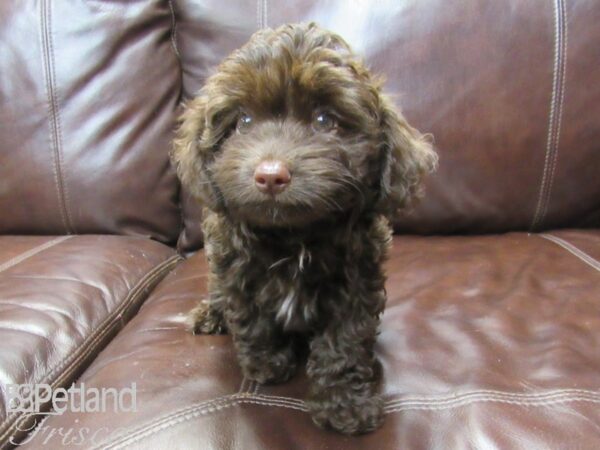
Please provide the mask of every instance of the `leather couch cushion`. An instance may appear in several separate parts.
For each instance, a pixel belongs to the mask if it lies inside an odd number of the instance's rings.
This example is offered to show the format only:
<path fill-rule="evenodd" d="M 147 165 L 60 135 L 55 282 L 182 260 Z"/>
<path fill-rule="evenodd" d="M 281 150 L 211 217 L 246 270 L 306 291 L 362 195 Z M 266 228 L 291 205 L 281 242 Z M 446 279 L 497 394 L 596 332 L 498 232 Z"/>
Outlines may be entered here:
<path fill-rule="evenodd" d="M 56 388 L 70 385 L 101 349 L 127 321 L 151 290 L 178 261 L 173 249 L 145 238 L 101 236 L 24 237 L 18 236 L 0 236 L 0 382 L 2 389 L 0 396 L 0 447 L 23 436 L 18 430 L 27 430 L 38 417 L 7 412 L 6 385 L 44 383 Z"/>
<path fill-rule="evenodd" d="M 170 166 L 168 154 L 180 89 L 180 70 L 172 39 L 173 15 L 168 1 L 152 2 L 135 1 L 3 0 L 0 4 L 0 212 L 0 234 L 41 234 L 100 233 L 150 236 L 164 242 L 175 242 L 179 233 L 181 220 L 178 205 L 178 183 Z"/>
<path fill-rule="evenodd" d="M 481 0 L 454 1 L 426 0 L 380 0 L 375 2 L 321 1 L 314 0 L 233 2 L 178 0 L 174 3 L 178 20 L 178 45 L 182 56 L 184 97 L 193 96 L 218 62 L 245 41 L 258 28 L 278 26 L 287 22 L 314 21 L 341 34 L 365 59 L 375 72 L 386 75 L 388 92 L 392 93 L 410 122 L 424 132 L 432 132 L 440 158 L 439 172 L 426 181 L 426 196 L 418 208 L 398 219 L 397 230 L 405 232 L 430 233 L 472 233 L 547 229 L 570 226 L 600 226 L 600 177 L 596 176 L 600 161 L 600 90 L 598 62 L 600 3 L 583 0 L 546 2 Z M 182 245 L 194 246 L 199 235 L 190 220 Z"/>
<path fill-rule="evenodd" d="M 388 306 L 384 314 L 377 349 L 384 368 L 384 391 L 388 412 L 383 428 L 366 436 L 348 437 L 315 428 L 305 410 L 306 382 L 301 373 L 286 384 L 261 387 L 241 377 L 229 336 L 193 336 L 184 330 L 185 313 L 206 294 L 206 264 L 202 252 L 182 263 L 159 285 L 137 315 L 90 366 L 79 380 L 89 387 L 128 387 L 135 381 L 137 388 L 137 413 L 78 414 L 68 413 L 48 419 L 24 448 L 39 448 L 42 442 L 55 447 L 131 448 L 224 448 L 255 449 L 330 448 L 334 449 L 573 448 L 576 441 L 583 448 L 600 448 L 597 424 L 600 420 L 600 359 L 596 350 L 600 345 L 600 232 L 567 231 L 535 236 L 519 233 L 481 237 L 396 237 L 388 265 Z M 76 433 L 84 428 L 84 440 L 66 441 L 50 432 L 61 428 Z"/>

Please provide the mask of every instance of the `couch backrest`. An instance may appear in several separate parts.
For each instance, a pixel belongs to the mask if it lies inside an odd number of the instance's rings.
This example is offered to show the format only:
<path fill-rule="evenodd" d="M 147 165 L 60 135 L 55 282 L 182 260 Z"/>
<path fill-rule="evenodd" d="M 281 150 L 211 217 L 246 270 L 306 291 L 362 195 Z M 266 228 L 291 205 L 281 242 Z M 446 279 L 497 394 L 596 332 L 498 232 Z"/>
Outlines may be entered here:
<path fill-rule="evenodd" d="M 180 70 L 172 39 L 174 21 L 172 9 L 168 1 L 1 0 L 0 5 L 0 234 L 114 233 L 147 235 L 165 242 L 174 242 L 179 234 L 182 223 L 178 206 L 178 183 L 169 164 L 168 153 L 181 86 Z"/>
<path fill-rule="evenodd" d="M 387 91 L 395 95 L 409 121 L 422 131 L 433 133 L 440 158 L 439 171 L 427 180 L 425 200 L 396 223 L 399 232 L 470 233 L 600 225 L 600 28 L 600 3 L 580 0 L 546 2 L 479 0 L 449 1 L 437 0 L 292 0 L 283 2 L 272 0 L 155 0 L 4 0 L 0 2 L 0 233 L 117 233 L 146 235 L 172 243 L 186 224 L 179 243 L 183 251 L 200 246 L 199 206 L 183 192 L 181 213 L 178 207 L 179 186 L 167 161 L 178 101 L 194 95 L 221 59 L 243 43 L 259 28 L 312 20 L 341 34 L 366 60 L 373 71 L 387 75 Z"/>
<path fill-rule="evenodd" d="M 406 232 L 445 233 L 501 232 L 511 230 L 538 230 L 560 226 L 600 226 L 600 37 L 600 3 L 581 0 L 538 2 L 510 0 L 393 0 L 361 1 L 333 0 L 255 1 L 177 0 L 175 4 L 177 22 L 177 41 L 182 59 L 184 96 L 192 96 L 211 72 L 212 67 L 260 27 L 274 27 L 287 22 L 314 21 L 341 34 L 363 56 L 374 71 L 387 76 L 387 91 L 395 95 L 409 121 L 422 131 L 433 133 L 440 158 L 439 171 L 427 180 L 425 198 L 416 209 L 398 220 L 397 229 Z"/>

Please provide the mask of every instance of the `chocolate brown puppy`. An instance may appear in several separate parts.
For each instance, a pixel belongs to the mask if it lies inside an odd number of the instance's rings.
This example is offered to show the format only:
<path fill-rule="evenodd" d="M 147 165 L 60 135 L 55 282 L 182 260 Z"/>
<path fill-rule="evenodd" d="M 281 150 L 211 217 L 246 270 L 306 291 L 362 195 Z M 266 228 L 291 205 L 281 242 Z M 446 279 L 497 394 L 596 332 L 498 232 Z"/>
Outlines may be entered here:
<path fill-rule="evenodd" d="M 350 434 L 372 431 L 382 423 L 383 403 L 378 391 L 379 370 L 374 350 L 380 316 L 386 301 L 382 266 L 391 238 L 390 220 L 396 211 L 407 206 L 418 193 L 422 176 L 434 168 L 437 158 L 428 141 L 404 119 L 381 90 L 381 82 L 373 77 L 340 36 L 312 24 L 295 24 L 256 32 L 247 44 L 226 58 L 185 110 L 174 145 L 173 158 L 181 181 L 205 207 L 203 224 L 206 252 L 210 266 L 209 297 L 191 313 L 194 333 L 230 332 L 245 376 L 260 383 L 284 382 L 296 372 L 299 354 L 306 353 L 310 389 L 307 405 L 316 424 Z"/>

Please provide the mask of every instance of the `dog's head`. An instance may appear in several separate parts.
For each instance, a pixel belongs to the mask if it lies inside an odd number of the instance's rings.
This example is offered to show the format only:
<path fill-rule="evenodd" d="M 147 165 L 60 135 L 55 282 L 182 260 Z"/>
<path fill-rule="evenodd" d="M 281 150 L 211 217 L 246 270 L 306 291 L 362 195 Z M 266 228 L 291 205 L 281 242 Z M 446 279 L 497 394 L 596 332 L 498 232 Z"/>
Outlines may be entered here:
<path fill-rule="evenodd" d="M 408 124 L 381 90 L 380 82 L 373 78 L 342 38 L 313 24 L 283 26 L 275 30 L 267 29 L 255 33 L 247 44 L 224 60 L 216 74 L 209 78 L 197 97 L 188 104 L 174 144 L 173 158 L 182 181 L 199 200 L 213 210 L 227 213 L 233 220 L 261 227 L 301 227 L 320 220 L 337 217 L 341 214 L 375 211 L 389 215 L 405 205 L 418 192 L 421 176 L 435 167 L 436 157 L 427 140 Z"/>

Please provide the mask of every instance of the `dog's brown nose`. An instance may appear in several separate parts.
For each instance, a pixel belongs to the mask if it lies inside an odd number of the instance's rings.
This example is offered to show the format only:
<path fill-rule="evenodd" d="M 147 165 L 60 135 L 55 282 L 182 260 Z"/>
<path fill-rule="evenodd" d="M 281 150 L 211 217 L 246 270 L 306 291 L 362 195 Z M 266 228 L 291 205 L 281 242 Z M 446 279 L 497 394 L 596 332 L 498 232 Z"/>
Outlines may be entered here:
<path fill-rule="evenodd" d="M 256 186 L 261 192 L 275 195 L 283 191 L 289 184 L 291 180 L 291 176 L 289 171 L 283 162 L 276 160 L 264 160 L 256 168 L 254 174 L 254 178 Z"/>

